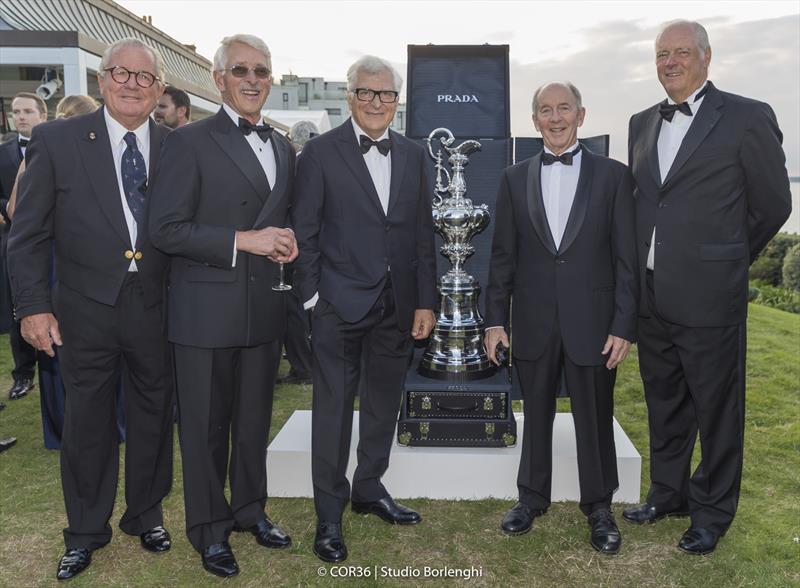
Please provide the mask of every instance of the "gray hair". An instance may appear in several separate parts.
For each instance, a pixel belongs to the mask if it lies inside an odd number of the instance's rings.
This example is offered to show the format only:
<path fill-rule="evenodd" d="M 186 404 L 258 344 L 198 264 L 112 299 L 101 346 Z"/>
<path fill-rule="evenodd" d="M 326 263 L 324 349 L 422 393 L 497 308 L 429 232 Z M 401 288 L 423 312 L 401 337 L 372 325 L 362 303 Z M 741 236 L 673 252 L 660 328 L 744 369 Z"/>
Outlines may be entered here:
<path fill-rule="evenodd" d="M 227 65 L 227 55 L 230 45 L 234 43 L 240 43 L 248 46 L 262 53 L 265 57 L 268 66 L 271 70 L 271 54 L 269 48 L 262 39 L 254 35 L 246 34 L 235 34 L 222 39 L 218 48 L 215 53 L 213 61 L 213 70 L 216 71 L 224 70 Z"/>
<path fill-rule="evenodd" d="M 289 136 L 293 145 L 298 149 L 302 148 L 308 140 L 320 134 L 319 130 L 315 123 L 305 120 L 294 123 L 289 132 Z"/>
<path fill-rule="evenodd" d="M 134 48 L 143 49 L 151 54 L 156 70 L 156 75 L 163 83 L 165 74 L 163 58 L 158 50 L 135 38 L 129 37 L 116 41 L 103 52 L 99 68 L 100 70 L 100 75 L 105 75 L 105 69 L 108 68 L 113 56 L 120 50 L 127 48 Z"/>
<path fill-rule="evenodd" d="M 354 90 L 358 81 L 358 75 L 362 73 L 371 74 L 377 74 L 385 71 L 391 73 L 393 80 L 393 90 L 398 92 L 402 89 L 403 78 L 390 62 L 384 59 L 370 55 L 365 55 L 350 66 L 347 72 L 347 89 L 350 91 Z"/>
<path fill-rule="evenodd" d="M 678 19 L 662 23 L 655 41 L 656 47 L 659 40 L 665 31 L 676 26 L 686 26 L 692 29 L 694 34 L 697 46 L 701 53 L 701 57 L 705 57 L 706 53 L 710 46 L 708 35 L 706 30 L 699 22 L 682 19 Z"/>
<path fill-rule="evenodd" d="M 564 86 L 570 90 L 576 100 L 578 110 L 582 109 L 582 95 L 576 86 L 571 81 L 553 81 L 551 82 L 547 82 L 535 90 L 532 100 L 532 111 L 534 116 L 538 110 L 539 104 L 539 98 L 542 91 L 549 86 L 554 85 L 560 85 Z"/>

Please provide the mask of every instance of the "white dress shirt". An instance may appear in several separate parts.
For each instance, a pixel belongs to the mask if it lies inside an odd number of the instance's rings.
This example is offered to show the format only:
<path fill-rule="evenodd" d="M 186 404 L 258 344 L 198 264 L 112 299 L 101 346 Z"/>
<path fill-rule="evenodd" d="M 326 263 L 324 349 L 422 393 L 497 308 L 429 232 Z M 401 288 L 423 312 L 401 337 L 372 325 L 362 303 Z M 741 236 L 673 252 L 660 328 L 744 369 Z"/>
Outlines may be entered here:
<path fill-rule="evenodd" d="M 705 87 L 705 83 L 686 99 L 693 116 L 688 116 L 679 111 L 675 112 L 672 121 L 662 120 L 657 145 L 659 169 L 662 184 L 666 178 L 684 139 L 705 96 L 695 100 L 695 96 Z M 655 238 L 655 226 L 654 226 L 646 263 L 647 269 L 654 270 Z M 673 100 L 668 97 L 668 104 L 676 104 Z"/>
<path fill-rule="evenodd" d="M 121 165 L 121 159 L 127 147 L 124 137 L 129 131 L 109 114 L 108 110 L 104 108 L 104 113 L 116 174 L 122 207 L 131 243 L 131 248 L 135 249 L 138 231 L 138 227 L 135 219 L 129 208 L 122 180 Z M 149 117 L 144 123 L 132 132 L 136 135 L 137 147 L 141 154 L 144 161 L 146 172 L 149 165 L 150 146 Z M 135 260 L 131 259 L 128 271 L 138 271 Z"/>
<path fill-rule="evenodd" d="M 573 203 L 579 179 L 582 154 L 582 149 L 574 156 L 572 165 L 568 166 L 558 162 L 546 166 L 542 164 L 541 171 L 541 184 L 544 207 L 549 227 L 557 249 L 559 249 Z M 578 145 L 577 141 L 563 153 L 572 152 Z M 555 155 L 552 151 L 544 146 L 544 152 Z"/>
<path fill-rule="evenodd" d="M 271 138 L 264 142 L 257 133 L 252 132 L 248 135 L 243 136 L 252 149 L 258 160 L 265 174 L 271 190 L 275 186 L 277 171 L 277 166 Z M 238 128 L 240 116 L 228 105 L 223 102 L 223 108 L 232 120 L 235 126 Z M 237 251 L 237 245 L 235 237 L 232 261 L 232 267 L 236 267 Z"/>
<path fill-rule="evenodd" d="M 30 137 L 25 137 L 20 134 L 19 136 L 18 134 L 18 144 L 22 157 L 23 161 L 24 160 L 27 148 L 27 145 L 23 146 L 21 143 L 22 140 L 30 141 Z"/>

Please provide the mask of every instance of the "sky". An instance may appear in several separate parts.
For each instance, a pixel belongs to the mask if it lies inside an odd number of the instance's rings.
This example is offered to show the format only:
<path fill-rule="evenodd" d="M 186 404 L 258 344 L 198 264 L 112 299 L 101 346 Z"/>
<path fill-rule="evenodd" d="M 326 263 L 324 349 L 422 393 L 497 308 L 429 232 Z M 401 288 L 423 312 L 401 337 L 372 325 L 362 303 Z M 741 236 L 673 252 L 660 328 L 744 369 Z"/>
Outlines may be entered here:
<path fill-rule="evenodd" d="M 368 52 L 389 59 L 405 77 L 408 44 L 509 44 L 510 52 L 511 127 L 513 136 L 536 136 L 529 114 L 532 93 L 540 84 L 559 79 L 569 79 L 581 90 L 588 116 L 579 136 L 611 134 L 611 156 L 626 162 L 627 126 L 631 115 L 665 98 L 655 73 L 653 44 L 660 23 L 677 18 L 701 21 L 709 33 L 712 55 L 709 77 L 720 89 L 765 101 L 774 108 L 782 131 L 790 176 L 800 176 L 800 1 L 664 2 L 584 2 L 565 0 L 551 2 L 387 1 L 349 2 L 173 0 L 116 0 L 135 15 L 151 15 L 153 25 L 180 42 L 197 45 L 197 52 L 210 59 L 222 37 L 236 33 L 253 33 L 263 38 L 270 48 L 276 80 L 286 73 L 324 78 L 331 81 L 344 80 L 348 65 Z"/>

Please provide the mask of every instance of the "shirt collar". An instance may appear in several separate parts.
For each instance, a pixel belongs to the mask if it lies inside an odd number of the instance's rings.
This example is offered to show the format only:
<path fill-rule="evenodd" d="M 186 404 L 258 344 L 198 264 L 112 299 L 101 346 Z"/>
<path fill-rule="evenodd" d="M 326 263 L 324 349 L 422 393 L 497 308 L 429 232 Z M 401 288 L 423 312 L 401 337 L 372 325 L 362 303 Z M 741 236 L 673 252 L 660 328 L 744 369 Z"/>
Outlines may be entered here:
<path fill-rule="evenodd" d="M 29 136 L 27 137 L 23 136 L 20 134 L 18 134 L 17 139 L 18 142 L 20 142 L 23 140 L 30 141 L 30 137 Z"/>
<path fill-rule="evenodd" d="M 360 145 L 360 136 L 363 135 L 369 137 L 369 135 L 361 129 L 359 125 L 355 121 L 351 116 L 351 121 L 356 137 L 357 141 Z M 389 137 L 389 130 L 387 126 L 387 128 L 383 133 L 377 140 L 379 141 Z"/>
<path fill-rule="evenodd" d="M 107 109 L 104 108 L 104 116 L 108 132 L 112 145 L 116 145 L 124 141 L 124 137 L 129 130 L 111 116 Z M 146 145 L 149 141 L 149 117 L 143 124 L 133 131 L 137 138 L 137 142 L 141 145 Z"/>
<path fill-rule="evenodd" d="M 707 85 L 708 81 L 706 80 L 703 84 L 694 91 L 686 100 L 693 114 L 696 113 L 700 105 L 705 97 L 705 94 L 697 100 L 694 100 L 698 93 L 702 91 Z M 668 104 L 675 104 L 677 103 L 668 96 L 667 99 Z"/>
<path fill-rule="evenodd" d="M 239 127 L 239 119 L 245 117 L 242 117 L 231 107 L 226 103 L 223 103 L 223 108 L 233 122 L 235 126 Z M 263 124 L 263 118 L 260 114 L 258 124 Z"/>
<path fill-rule="evenodd" d="M 563 153 L 568 153 L 572 151 L 578 147 L 579 143 L 576 139 L 574 144 L 564 151 Z M 545 146 L 544 145 L 544 150 L 545 152 L 550 154 L 555 155 L 550 149 Z M 577 156 L 575 157 L 580 156 L 581 152 L 575 155 Z"/>

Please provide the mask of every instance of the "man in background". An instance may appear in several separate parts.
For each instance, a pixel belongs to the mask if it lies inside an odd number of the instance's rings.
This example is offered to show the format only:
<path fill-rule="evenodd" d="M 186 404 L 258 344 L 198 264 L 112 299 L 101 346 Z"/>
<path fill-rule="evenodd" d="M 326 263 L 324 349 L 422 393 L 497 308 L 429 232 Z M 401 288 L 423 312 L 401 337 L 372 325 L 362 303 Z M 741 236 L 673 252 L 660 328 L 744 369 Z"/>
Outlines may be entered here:
<path fill-rule="evenodd" d="M 184 91 L 174 86 L 167 85 L 164 90 L 164 94 L 161 97 L 154 111 L 153 115 L 157 123 L 163 124 L 171 129 L 176 129 L 186 124 L 190 121 L 191 113 L 191 104 L 188 94 Z"/>

